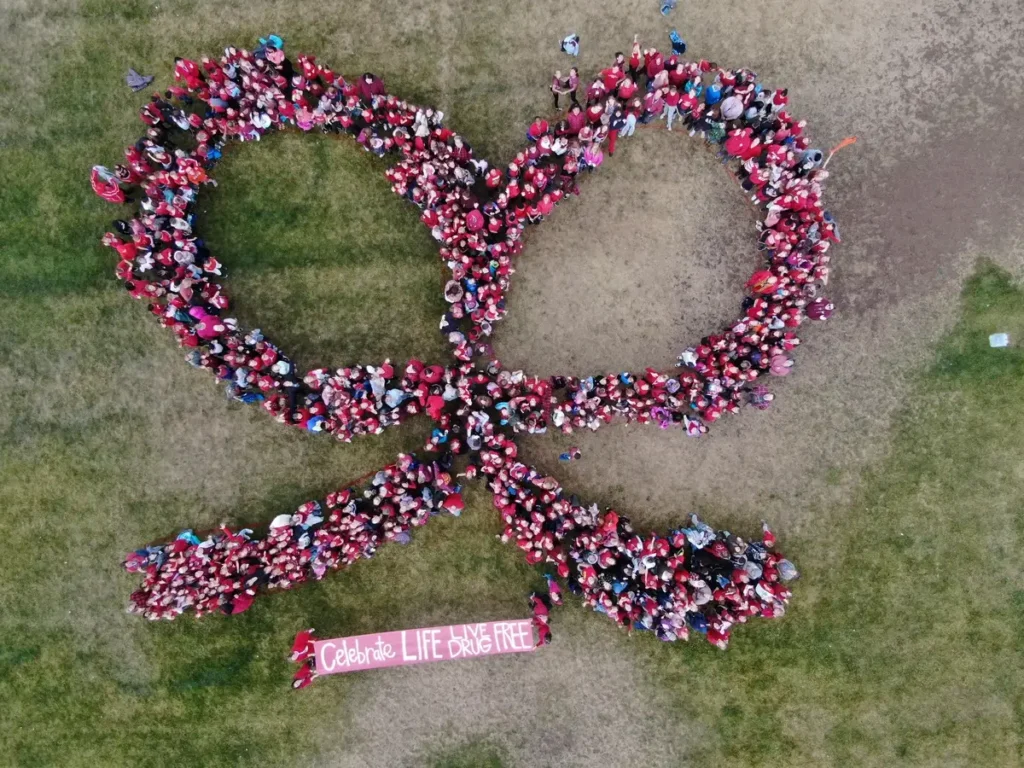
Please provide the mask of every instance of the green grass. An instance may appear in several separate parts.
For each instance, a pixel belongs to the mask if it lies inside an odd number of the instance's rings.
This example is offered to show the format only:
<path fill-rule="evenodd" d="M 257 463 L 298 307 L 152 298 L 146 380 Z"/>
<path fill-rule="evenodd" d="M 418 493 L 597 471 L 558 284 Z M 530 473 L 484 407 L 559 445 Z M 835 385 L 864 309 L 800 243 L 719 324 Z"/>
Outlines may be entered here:
<path fill-rule="evenodd" d="M 263 766 L 309 764 L 317 753 L 316 724 L 337 720 L 336 747 L 356 737 L 345 729 L 360 701 L 356 682 L 340 675 L 297 695 L 286 687 L 291 668 L 282 658 L 295 631 L 310 625 L 329 635 L 521 615 L 540 574 L 494 538 L 500 527 L 481 488 L 473 491 L 463 519 L 434 521 L 407 547 L 391 547 L 344 575 L 261 601 L 237 619 L 148 624 L 120 611 L 135 580 L 119 573 L 125 551 L 186 526 L 264 520 L 420 446 L 425 423 L 345 446 L 283 429 L 259 413 L 225 401 L 206 373 L 189 370 L 170 338 L 115 283 L 110 252 L 96 243 L 115 211 L 91 196 L 86 173 L 93 162 L 111 163 L 139 129 L 133 113 L 146 97 L 128 93 L 120 79 L 129 65 L 166 79 L 173 55 L 202 53 L 277 28 L 293 50 L 313 50 L 346 72 L 377 69 L 404 95 L 452 108 L 455 125 L 491 158 L 506 156 L 545 99 L 536 51 L 563 21 L 474 3 L 428 6 L 395 2 L 347 7 L 336 18 L 317 5 L 283 11 L 274 3 L 91 2 L 50 2 L 5 8 L 0 77 L 6 112 L 0 116 L 0 450 L 0 766 Z M 1019 347 L 990 350 L 986 335 L 999 329 L 1024 340 L 1024 294 L 1003 274 L 984 264 L 964 292 L 963 318 L 916 384 L 886 458 L 862 477 L 852 505 L 824 510 L 785 547 L 804 571 L 789 619 L 742 629 L 727 655 L 700 643 L 668 647 L 641 636 L 628 644 L 659 702 L 681 722 L 700 723 L 706 736 L 686 757 L 693 765 L 1020 765 L 1024 738 L 1024 610 L 1021 447 L 1024 355 Z M 223 186 L 205 196 L 203 232 L 230 272 L 227 284 L 245 324 L 258 324 L 305 365 L 440 355 L 437 256 L 414 211 L 390 194 L 379 163 L 347 143 L 287 135 L 232 151 L 217 173 Z M 461 744 L 454 735 L 427 763 L 499 766 L 510 759 L 488 740 Z M 554 617 L 556 636 L 606 621 L 572 605 Z M 606 7 L 591 20 L 595 36 L 623 38 Z M 509 64 L 506 12 L 515 15 L 521 58 Z M 832 468 L 828 477 L 846 483 L 847 469 Z"/>

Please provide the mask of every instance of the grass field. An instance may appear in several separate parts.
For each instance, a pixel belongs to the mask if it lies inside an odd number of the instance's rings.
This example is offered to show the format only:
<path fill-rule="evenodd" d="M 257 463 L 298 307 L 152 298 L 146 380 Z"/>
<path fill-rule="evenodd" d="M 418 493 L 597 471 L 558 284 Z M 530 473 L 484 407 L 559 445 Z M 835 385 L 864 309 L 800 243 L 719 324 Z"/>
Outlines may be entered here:
<path fill-rule="evenodd" d="M 532 656 L 332 677 L 294 694 L 284 656 L 296 630 L 315 625 L 323 636 L 527 615 L 525 596 L 542 574 L 495 539 L 500 527 L 480 487 L 460 520 L 437 519 L 405 546 L 233 618 L 149 624 L 122 610 L 135 581 L 119 571 L 126 551 L 186 527 L 263 521 L 422 444 L 426 423 L 344 446 L 281 429 L 260 413 L 227 402 L 205 373 L 190 370 L 168 336 L 113 279 L 111 253 L 97 244 L 114 211 L 88 189 L 88 169 L 113 162 L 140 126 L 134 96 L 122 84 L 129 65 L 167 83 L 174 55 L 198 55 L 277 31 L 291 50 L 314 52 L 343 72 L 382 72 L 394 91 L 441 106 L 482 155 L 504 161 L 532 115 L 545 109 L 555 40 L 568 29 L 584 36 L 581 70 L 592 70 L 635 32 L 661 42 L 667 26 L 654 4 L 0 2 L 0 766 L 1015 766 L 1024 763 L 1024 351 L 989 349 L 986 336 L 996 330 L 1024 340 L 1024 297 L 1018 285 L 1022 236 L 1010 224 L 1002 241 L 972 228 L 1022 204 L 1012 170 L 992 172 L 992 196 L 1017 190 L 984 211 L 938 218 L 926 191 L 878 183 L 902 177 L 904 155 L 877 156 L 882 140 L 836 175 L 837 204 L 848 242 L 838 255 L 836 288 L 847 307 L 797 355 L 808 362 L 783 387 L 779 407 L 757 427 L 759 414 L 745 414 L 710 449 L 757 467 L 732 493 L 695 478 L 694 497 L 666 485 L 641 498 L 627 471 L 599 463 L 622 448 L 611 427 L 592 438 L 570 489 L 602 503 L 620 504 L 643 525 L 681 519 L 695 505 L 717 514 L 712 520 L 754 531 L 759 519 L 777 519 L 783 548 L 804 572 L 788 617 L 739 630 L 726 654 L 701 643 L 662 645 L 650 637 L 627 635 L 572 602 L 553 616 L 554 644 Z M 244 325 L 258 325 L 306 366 L 418 356 L 442 360 L 437 252 L 413 210 L 393 196 L 381 165 L 351 145 L 321 137 L 277 136 L 231 153 L 216 173 L 221 186 L 204 198 L 202 232 L 227 267 L 229 287 Z M 697 52 L 735 65 L 747 45 L 756 68 L 792 84 L 791 98 L 828 133 L 823 142 L 851 130 L 878 104 L 863 83 L 908 51 L 949 39 L 945 5 L 852 2 L 840 18 L 809 2 L 792 21 L 735 0 L 718 9 L 679 10 Z M 641 223 L 630 242 L 649 243 L 653 262 L 680 260 L 680 237 L 708 236 L 690 287 L 698 297 L 721 263 L 735 263 L 737 232 L 706 232 L 695 224 L 716 204 L 723 178 L 703 162 L 687 177 L 717 191 L 691 199 L 671 172 L 643 192 L 680 201 L 679 230 L 660 230 L 645 241 L 651 219 L 663 216 L 646 204 L 614 211 L 623 227 Z M 829 372 L 855 370 L 871 401 L 844 398 L 844 391 L 822 387 L 822 410 L 846 415 L 833 421 L 809 406 L 808 439 L 792 469 L 756 457 L 748 428 L 800 436 L 797 423 L 809 391 Z M 621 255 L 620 243 L 587 243 L 580 261 L 566 265 L 595 311 L 644 299 L 604 267 Z M 1021 22 L 996 2 L 974 9 L 979 43 L 993 57 L 1006 53 Z M 932 129 L 900 146 L 924 160 L 949 146 L 925 109 L 875 112 L 881 137 L 894 125 L 917 121 Z M 896 232 L 926 230 L 943 241 L 911 282 L 937 309 L 909 299 L 908 259 Z M 528 323 L 506 342 L 523 365 L 546 365 L 554 353 Z M 591 351 L 580 328 L 562 328 L 580 366 L 626 353 L 635 324 L 611 348 Z M 684 475 L 667 452 L 683 450 L 658 435 L 639 445 L 644 461 Z M 898 220 L 877 219 L 868 197 L 901 194 Z M 533 234 L 547 259 L 559 259 L 570 232 Z M 795 50 L 789 61 L 771 41 L 799 32 L 822 42 Z M 740 39 L 737 16 L 754 15 L 766 39 Z M 511 300 L 530 307 L 528 260 Z M 895 31 L 905 14 L 922 14 L 901 48 Z M 621 160 L 655 164 L 641 139 Z M 643 179 L 615 176 L 625 195 L 640 195 Z M 585 200 L 558 214 L 586 226 Z M 866 343 L 881 338 L 910 363 Z M 865 58 L 857 41 L 881 39 Z"/>

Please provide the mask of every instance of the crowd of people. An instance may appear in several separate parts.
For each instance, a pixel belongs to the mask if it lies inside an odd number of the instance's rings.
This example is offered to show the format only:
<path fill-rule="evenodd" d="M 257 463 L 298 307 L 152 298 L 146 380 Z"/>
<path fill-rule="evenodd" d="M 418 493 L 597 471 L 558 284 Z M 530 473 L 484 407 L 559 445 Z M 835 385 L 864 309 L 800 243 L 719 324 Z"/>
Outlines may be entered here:
<path fill-rule="evenodd" d="M 129 572 L 143 574 L 143 583 L 131 596 L 128 610 L 150 619 L 172 619 L 189 610 L 199 616 L 213 612 L 235 615 L 246 610 L 262 590 L 286 590 L 373 555 L 385 541 L 409 542 L 411 529 L 426 524 L 432 515 L 461 513 L 463 506 L 459 485 L 447 467 L 444 455 L 426 463 L 403 453 L 395 463 L 377 471 L 367 488 L 345 488 L 327 496 L 323 502 L 311 501 L 300 505 L 293 513 L 276 516 L 264 536 L 256 536 L 251 529 L 232 530 L 226 526 L 202 539 L 188 529 L 166 544 L 145 547 L 130 554 L 123 563 Z"/>
<path fill-rule="evenodd" d="M 690 630 L 704 634 L 718 647 L 726 647 L 732 626 L 756 616 L 771 618 L 783 615 L 790 593 L 784 582 L 796 575 L 793 566 L 774 550 L 774 537 L 766 530 L 762 540 L 748 542 L 726 531 L 717 531 L 694 517 L 691 526 L 660 536 L 639 537 L 625 517 L 567 497 L 557 480 L 518 460 L 518 446 L 494 399 L 500 374 L 496 367 L 482 371 L 467 363 L 458 368 L 458 378 L 448 385 L 455 393 L 439 415 L 428 447 L 438 458 L 426 463 L 408 455 L 377 473 L 367 489 L 351 488 L 334 493 L 323 502 L 307 502 L 290 515 L 278 515 L 263 538 L 248 530 L 223 529 L 203 540 L 188 530 L 169 543 L 147 547 L 128 555 L 126 569 L 143 574 L 143 584 L 132 594 L 129 610 L 151 619 L 171 619 L 191 609 L 198 615 L 215 611 L 232 614 L 246 610 L 262 589 L 287 589 L 373 555 L 387 541 L 407 542 L 412 528 L 426 523 L 432 515 L 462 513 L 460 477 L 451 474 L 455 456 L 468 456 L 461 478 L 486 480 L 504 525 L 502 539 L 521 548 L 530 564 L 549 564 L 585 602 L 621 625 L 655 632 L 661 640 L 687 639 Z M 546 614 L 553 599 L 540 592 L 531 597 L 539 643 L 551 637 Z M 548 593 L 558 601 L 561 595 L 552 576 Z"/>
<path fill-rule="evenodd" d="M 803 123 L 788 116 L 785 90 L 764 90 L 749 70 L 725 70 L 707 61 L 691 62 L 635 44 L 628 58 L 623 53 L 586 89 L 587 109 L 575 105 L 554 125 L 539 117 L 528 129 L 530 144 L 501 171 L 476 158 L 466 142 L 443 125 L 441 112 L 415 107 L 386 92 L 382 81 L 369 73 L 350 82 L 303 54 L 294 66 L 272 38 L 254 52 L 229 47 L 220 59 L 176 60 L 177 85 L 154 97 L 141 111 L 148 129 L 113 172 L 97 165 L 92 184 L 102 198 L 117 203 L 139 194 L 139 216 L 118 222 L 103 242 L 119 251 L 118 273 L 132 296 L 148 301 L 152 312 L 190 349 L 193 364 L 213 370 L 234 398 L 261 404 L 279 420 L 348 440 L 356 434 L 374 433 L 427 406 L 424 391 L 436 383 L 398 377 L 390 364 L 299 374 L 291 360 L 257 331 L 245 334 L 228 315 L 229 301 L 218 281 L 224 270 L 194 231 L 197 193 L 228 140 L 251 140 L 280 127 L 350 133 L 368 152 L 399 152 L 401 160 L 386 171 L 396 191 L 420 207 L 452 275 L 443 292 L 451 307 L 440 324 L 460 362 L 491 355 L 487 338 L 506 311 L 506 295 L 526 223 L 539 223 L 565 195 L 578 193 L 578 174 L 598 167 L 618 136 L 631 136 L 636 124 L 678 116 L 687 128 L 717 146 L 765 214 L 758 239 L 768 262 L 750 278 L 741 318 L 680 355 L 681 373 L 623 373 L 594 377 L 554 377 L 542 388 L 550 395 L 529 398 L 533 406 L 513 419 L 515 430 L 594 428 L 614 417 L 683 427 L 692 436 L 706 433 L 709 424 L 749 400 L 753 381 L 764 374 L 786 375 L 792 362 L 787 354 L 800 342 L 795 331 L 805 318 L 826 319 L 833 305 L 817 294 L 828 278 L 829 246 L 838 240 L 837 226 L 821 205 L 822 153 L 809 147 Z"/>
<path fill-rule="evenodd" d="M 581 596 L 585 603 L 624 627 L 654 632 L 663 642 L 689 638 L 690 630 L 702 634 L 718 648 L 727 648 L 732 627 L 754 617 L 775 618 L 783 616 L 791 593 L 786 583 L 798 575 L 794 565 L 774 550 L 775 538 L 766 525 L 759 541 L 747 541 L 729 532 L 715 530 L 693 514 L 690 526 L 671 531 L 667 536 L 637 534 L 627 518 L 610 509 L 605 512 L 565 494 L 557 480 L 517 460 L 518 450 L 512 436 L 479 419 L 471 419 L 485 446 L 470 458 L 467 477 L 484 476 L 504 524 L 502 539 L 523 549 L 530 564 L 552 564 L 571 592 Z M 561 602 L 561 592 L 554 577 L 548 576 L 548 592 L 530 595 L 539 644 L 544 644 L 550 636 L 548 610 Z"/>
<path fill-rule="evenodd" d="M 426 465 L 408 456 L 383 471 L 363 502 L 353 490 L 324 517 L 316 504 L 273 527 L 264 539 L 226 529 L 202 542 L 193 534 L 130 555 L 126 566 L 146 574 L 132 608 L 151 618 L 170 618 L 184 611 L 243 611 L 260 587 L 285 588 L 372 553 L 383 540 L 398 538 L 459 497 L 448 471 L 451 457 L 470 453 L 468 474 L 487 477 L 506 526 L 505 537 L 523 548 L 531 562 L 551 562 L 587 602 L 614 619 L 674 640 L 694 628 L 724 646 L 730 627 L 752 615 L 780 616 L 788 596 L 778 557 L 766 542 L 749 543 L 694 522 L 694 531 L 642 539 L 614 511 L 601 514 L 564 496 L 557 482 L 516 461 L 515 433 L 596 428 L 616 417 L 702 435 L 715 420 L 747 403 L 765 409 L 773 399 L 758 378 L 789 373 L 797 328 L 805 319 L 826 319 L 834 308 L 819 292 L 829 278 L 829 247 L 840 239 L 835 223 L 823 207 L 824 157 L 807 140 L 804 123 L 789 116 L 787 91 L 764 89 L 750 70 L 730 70 L 634 44 L 629 54 L 620 53 L 577 98 L 578 72 L 551 84 L 555 96 L 570 95 L 570 108 L 550 121 L 538 116 L 527 129 L 528 145 L 503 168 L 492 167 L 443 123 L 443 114 L 396 98 L 372 73 L 348 81 L 308 55 L 285 57 L 282 40 L 272 35 L 253 52 L 229 46 L 218 59 L 175 60 L 175 85 L 150 100 L 140 112 L 147 129 L 113 171 L 94 166 L 92 187 L 105 201 L 138 204 L 137 215 L 116 221 L 102 241 L 118 252 L 117 276 L 180 341 L 193 365 L 211 370 L 235 399 L 261 404 L 276 420 L 346 440 L 380 431 L 422 411 L 438 422 L 426 446 L 441 457 Z M 700 136 L 725 162 L 763 214 L 757 239 L 766 263 L 750 278 L 741 318 L 681 353 L 678 371 L 539 378 L 500 368 L 487 341 L 507 310 L 506 297 L 527 224 L 541 222 L 566 195 L 578 194 L 581 174 L 598 169 L 619 139 L 658 119 Z M 454 365 L 367 365 L 304 372 L 262 333 L 239 328 L 220 280 L 225 271 L 195 231 L 197 195 L 226 146 L 287 127 L 351 135 L 368 152 L 399 157 L 385 172 L 395 191 L 419 207 L 452 276 L 443 289 L 449 307 L 440 324 L 457 360 Z"/>
<path fill-rule="evenodd" d="M 774 551 L 775 539 L 766 526 L 759 541 L 747 541 L 729 532 L 716 530 L 692 515 L 690 525 L 663 535 L 637 535 L 627 518 L 611 510 L 605 512 L 565 494 L 557 480 L 517 460 L 518 448 L 513 438 L 487 413 L 486 381 L 470 386 L 453 415 L 468 427 L 467 443 L 480 442 L 480 450 L 472 451 L 463 476 L 486 479 L 504 526 L 501 538 L 523 549 L 530 564 L 553 564 L 558 576 L 548 575 L 548 590 L 529 596 L 539 645 L 549 641 L 548 610 L 562 601 L 558 577 L 588 605 L 625 627 L 654 632 L 661 641 L 687 639 L 691 631 L 703 634 L 717 647 L 726 648 L 732 627 L 754 617 L 782 617 L 791 594 L 785 583 L 797 576 L 794 565 Z M 291 588 L 372 556 L 387 541 L 408 543 L 411 530 L 439 514 L 459 515 L 464 507 L 458 477 L 451 472 L 452 451 L 444 451 L 429 463 L 407 455 L 376 473 L 367 488 L 347 488 L 273 519 L 265 535 L 225 527 L 201 540 L 189 529 L 170 542 L 137 550 L 125 559 L 126 570 L 143 575 L 143 584 L 130 596 L 129 611 L 151 619 L 172 619 L 186 612 L 236 614 L 247 610 L 261 591 Z"/>

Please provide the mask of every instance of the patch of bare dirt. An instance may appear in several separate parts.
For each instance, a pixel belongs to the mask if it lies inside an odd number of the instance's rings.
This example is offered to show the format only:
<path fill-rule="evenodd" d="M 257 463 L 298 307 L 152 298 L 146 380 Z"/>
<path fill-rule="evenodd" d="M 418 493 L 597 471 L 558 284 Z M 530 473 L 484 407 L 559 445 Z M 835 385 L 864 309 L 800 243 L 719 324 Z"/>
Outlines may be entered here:
<path fill-rule="evenodd" d="M 351 700 L 367 702 L 353 710 L 338 748 L 327 750 L 315 767 L 366 768 L 373 766 L 418 766 L 430 764 L 430 758 L 473 740 L 494 744 L 513 765 L 595 766 L 608 764 L 609 754 L 618 755 L 616 766 L 678 766 L 685 762 L 684 746 L 690 739 L 703 740 L 708 736 L 700 726 L 673 722 L 658 705 L 657 696 L 629 650 L 629 638 L 612 626 L 576 611 L 564 611 L 559 618 L 566 627 L 558 642 L 531 656 L 494 657 L 484 660 L 415 666 L 364 675 L 354 684 Z"/>

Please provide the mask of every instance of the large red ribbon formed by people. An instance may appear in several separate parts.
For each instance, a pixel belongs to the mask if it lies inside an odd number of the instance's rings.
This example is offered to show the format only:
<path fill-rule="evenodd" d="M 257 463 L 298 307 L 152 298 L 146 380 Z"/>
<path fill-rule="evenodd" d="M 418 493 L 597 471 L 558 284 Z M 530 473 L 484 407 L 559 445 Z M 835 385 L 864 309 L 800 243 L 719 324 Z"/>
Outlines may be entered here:
<path fill-rule="evenodd" d="M 635 49 L 600 73 L 581 104 L 553 126 L 539 117 L 528 129 L 528 146 L 504 169 L 493 168 L 442 122 L 442 113 L 403 102 L 371 74 L 347 81 L 307 54 L 287 59 L 281 41 L 273 36 L 253 52 L 229 47 L 220 58 L 175 61 L 176 84 L 140 110 L 148 129 L 113 172 L 95 166 L 92 186 L 105 201 L 138 203 L 138 212 L 102 237 L 118 253 L 117 276 L 176 337 L 193 365 L 210 370 L 240 402 L 258 403 L 277 421 L 313 432 L 329 432 L 342 441 L 379 432 L 423 411 L 436 423 L 422 458 L 402 454 L 364 486 L 346 488 L 275 519 L 263 535 L 225 527 L 204 539 L 187 530 L 172 541 L 129 554 L 124 566 L 144 578 L 128 609 L 151 619 L 171 619 L 185 612 L 239 614 L 265 589 L 287 589 L 373 555 L 385 541 L 408 542 L 410 530 L 439 514 L 460 514 L 460 477 L 485 479 L 504 524 L 503 541 L 513 541 L 533 564 L 550 563 L 549 593 L 530 596 L 541 643 L 548 639 L 547 610 L 560 599 L 559 578 L 586 603 L 623 626 L 654 631 L 661 640 L 685 639 L 695 630 L 723 649 L 735 624 L 783 615 L 796 569 L 776 551 L 768 527 L 759 541 L 748 541 L 691 517 L 689 526 L 661 535 L 639 536 L 625 517 L 567 496 L 556 479 L 518 460 L 515 433 L 597 428 L 618 418 L 703 435 L 715 420 L 747 403 L 765 409 L 771 398 L 760 377 L 787 374 L 799 324 L 831 315 L 832 306 L 817 293 L 828 277 L 829 246 L 839 240 L 835 224 L 822 207 L 821 185 L 827 175 L 800 122 L 788 115 L 786 91 L 762 89 L 753 73 Z M 676 370 L 542 378 L 500 368 L 487 341 L 506 311 L 506 295 L 527 224 L 543 221 L 566 194 L 577 194 L 580 174 L 598 169 L 619 138 L 662 115 L 679 120 L 717 152 L 764 216 L 756 227 L 764 264 L 752 275 L 738 320 L 683 352 Z M 225 271 L 195 231 L 197 196 L 228 143 L 254 141 L 280 128 L 351 135 L 366 151 L 398 158 L 385 172 L 395 191 L 419 207 L 451 275 L 443 291 L 450 306 L 440 324 L 457 361 L 447 366 L 410 362 L 303 371 L 261 332 L 239 329 L 220 279 Z"/>

